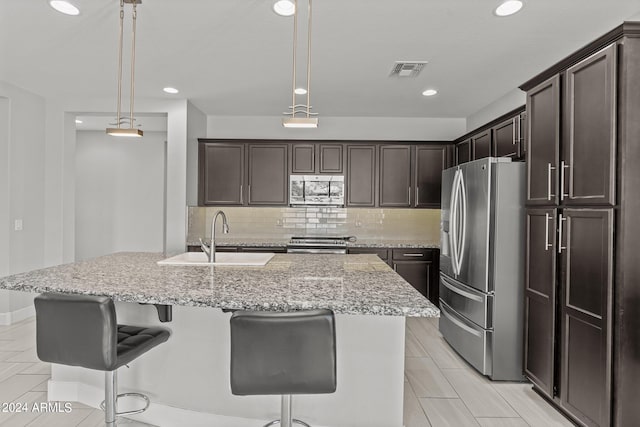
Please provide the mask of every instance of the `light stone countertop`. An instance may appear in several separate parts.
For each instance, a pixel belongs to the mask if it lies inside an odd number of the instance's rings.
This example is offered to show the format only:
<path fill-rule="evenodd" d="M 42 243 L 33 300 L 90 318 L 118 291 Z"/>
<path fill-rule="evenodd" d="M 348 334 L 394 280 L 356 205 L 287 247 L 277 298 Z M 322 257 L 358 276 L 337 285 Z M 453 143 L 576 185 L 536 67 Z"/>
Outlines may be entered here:
<path fill-rule="evenodd" d="M 411 248 L 415 249 L 426 248 L 438 249 L 440 247 L 439 242 L 420 240 L 392 239 L 378 239 L 365 238 L 359 239 L 355 242 L 347 242 L 347 248 L 394 248 L 398 249 L 403 248 Z M 234 237 L 236 238 L 222 237 L 216 237 L 216 246 L 223 246 L 254 247 L 286 247 L 290 239 L 277 237 L 268 238 Z M 198 246 L 201 244 L 197 241 L 188 241 L 187 246 Z M 208 243 L 211 239 L 203 239 Z"/>
<path fill-rule="evenodd" d="M 430 302 L 375 255 L 338 255 L 318 254 L 311 257 L 305 254 L 276 254 L 265 267 L 215 266 L 187 266 L 157 265 L 157 261 L 166 258 L 160 253 L 121 252 L 84 261 L 52 267 L 0 278 L 0 289 L 35 292 L 58 292 L 75 294 L 105 295 L 121 301 L 159 304 L 273 311 L 284 311 L 319 308 L 328 308 L 339 314 L 357 314 L 426 317 L 439 317 L 439 310 Z"/>

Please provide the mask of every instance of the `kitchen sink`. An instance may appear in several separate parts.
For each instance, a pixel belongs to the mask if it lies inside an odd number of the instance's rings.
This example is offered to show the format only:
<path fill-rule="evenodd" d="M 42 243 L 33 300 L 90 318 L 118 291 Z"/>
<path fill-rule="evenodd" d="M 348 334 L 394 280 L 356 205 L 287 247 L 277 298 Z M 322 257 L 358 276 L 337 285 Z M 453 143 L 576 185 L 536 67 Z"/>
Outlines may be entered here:
<path fill-rule="evenodd" d="M 158 265 L 172 265 L 181 266 L 192 265 L 235 266 L 263 266 L 267 264 L 275 254 L 273 253 L 250 253 L 216 252 L 216 262 L 210 263 L 206 254 L 202 252 L 186 252 L 157 262 Z"/>

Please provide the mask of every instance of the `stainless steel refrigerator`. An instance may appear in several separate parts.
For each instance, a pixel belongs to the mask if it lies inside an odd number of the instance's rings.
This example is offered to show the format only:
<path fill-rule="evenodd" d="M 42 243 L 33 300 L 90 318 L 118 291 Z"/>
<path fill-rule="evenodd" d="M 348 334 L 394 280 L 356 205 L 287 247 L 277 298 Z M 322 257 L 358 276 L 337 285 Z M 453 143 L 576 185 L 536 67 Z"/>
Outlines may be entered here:
<path fill-rule="evenodd" d="M 470 364 L 483 374 L 494 380 L 523 380 L 523 344 L 524 214 L 525 163 L 511 162 L 510 158 L 485 158 L 459 165 L 442 172 L 440 285 L 439 290 L 441 310 L 439 328 L 446 341 Z"/>

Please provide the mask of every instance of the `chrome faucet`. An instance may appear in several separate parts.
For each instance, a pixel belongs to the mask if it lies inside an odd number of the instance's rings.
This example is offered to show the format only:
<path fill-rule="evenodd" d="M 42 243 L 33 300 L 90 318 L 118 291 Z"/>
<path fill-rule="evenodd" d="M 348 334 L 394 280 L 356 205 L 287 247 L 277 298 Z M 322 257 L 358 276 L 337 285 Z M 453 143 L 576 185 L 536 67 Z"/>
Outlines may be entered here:
<path fill-rule="evenodd" d="M 212 218 L 211 227 L 211 242 L 208 247 L 203 241 L 201 237 L 200 239 L 201 247 L 203 251 L 208 256 L 210 264 L 215 262 L 215 234 L 216 236 L 215 228 L 216 222 L 219 215 L 222 215 L 223 222 L 222 229 L 224 234 L 229 234 L 229 228 L 227 220 L 225 213 L 221 209 L 214 214 Z"/>

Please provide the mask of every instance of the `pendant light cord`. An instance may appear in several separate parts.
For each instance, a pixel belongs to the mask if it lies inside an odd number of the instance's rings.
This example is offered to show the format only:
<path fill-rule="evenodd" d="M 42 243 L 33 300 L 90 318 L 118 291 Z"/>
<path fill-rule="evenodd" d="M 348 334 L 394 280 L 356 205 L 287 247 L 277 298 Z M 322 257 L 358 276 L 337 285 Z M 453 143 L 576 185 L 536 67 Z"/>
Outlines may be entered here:
<path fill-rule="evenodd" d="M 136 22 L 137 14 L 136 3 L 134 0 L 133 4 L 132 21 L 132 36 L 131 59 L 131 82 L 130 105 L 130 128 L 133 129 L 134 127 L 134 91 L 135 83 L 134 85 L 135 57 L 136 33 Z"/>
<path fill-rule="evenodd" d="M 119 38 L 118 63 L 118 92 L 117 115 L 117 128 L 121 128 L 121 105 L 122 83 L 122 62 L 123 40 L 123 31 L 124 9 L 124 0 L 120 0 Z"/>
<path fill-rule="evenodd" d="M 296 117 L 295 116 L 296 110 L 296 99 L 295 95 L 296 81 L 296 61 L 297 43 L 298 7 L 298 1 L 294 0 L 294 14 L 293 37 L 293 57 L 292 90 L 292 118 Z"/>
<path fill-rule="evenodd" d="M 306 114 L 307 118 L 310 118 L 310 94 L 311 90 L 310 88 L 311 66 L 311 38 L 312 16 L 312 0 L 308 0 L 308 43 L 307 66 L 307 93 Z"/>

